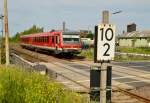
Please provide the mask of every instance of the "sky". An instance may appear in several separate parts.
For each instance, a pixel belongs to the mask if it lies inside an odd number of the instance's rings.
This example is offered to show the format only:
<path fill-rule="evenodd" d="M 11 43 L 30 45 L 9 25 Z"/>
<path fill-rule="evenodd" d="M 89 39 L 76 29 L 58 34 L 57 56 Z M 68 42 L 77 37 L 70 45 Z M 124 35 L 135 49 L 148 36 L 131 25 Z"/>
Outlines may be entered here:
<path fill-rule="evenodd" d="M 124 29 L 126 32 L 126 25 L 134 22 L 135 23 L 137 24 L 137 30 L 141 31 L 144 30 L 150 30 L 150 19 L 149 21 L 150 15 L 150 0 L 8 0 L 8 4 L 9 26 L 9 30 L 10 36 L 12 36 L 18 32 L 24 31 L 24 30 L 29 28 L 34 24 L 40 27 L 44 27 L 44 31 L 49 31 L 52 29 L 62 29 L 62 22 L 65 21 L 66 23 L 66 28 L 70 29 L 71 30 L 85 30 L 89 29 L 93 31 L 94 31 L 94 26 L 100 23 L 101 23 L 102 13 L 103 10 L 109 10 L 110 13 L 110 23 L 116 25 L 117 29 L 117 34 L 121 34 Z M 0 0 L 0 14 L 3 14 L 3 0 Z M 115 12 L 121 10 L 122 12 L 118 14 L 113 15 L 111 13 Z M 1 25 L 0 28 L 1 30 Z"/>

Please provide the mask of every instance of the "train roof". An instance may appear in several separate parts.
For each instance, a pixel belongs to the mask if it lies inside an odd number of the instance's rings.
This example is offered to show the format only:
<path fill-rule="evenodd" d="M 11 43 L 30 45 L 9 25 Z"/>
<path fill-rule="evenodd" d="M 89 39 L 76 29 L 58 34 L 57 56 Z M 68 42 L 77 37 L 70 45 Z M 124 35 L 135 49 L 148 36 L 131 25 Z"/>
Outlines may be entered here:
<path fill-rule="evenodd" d="M 53 32 L 45 32 L 32 34 L 20 36 L 21 37 L 35 37 L 39 36 L 37 37 L 44 36 L 49 36 L 47 35 L 58 33 L 62 33 L 59 31 L 56 32 L 56 31 Z"/>
<path fill-rule="evenodd" d="M 24 37 L 36 37 L 45 36 L 49 36 L 51 34 L 56 34 L 61 33 L 67 35 L 69 35 L 74 34 L 79 35 L 80 32 L 76 31 L 54 31 L 50 32 L 45 32 L 32 34 L 20 36 L 21 38 Z"/>
<path fill-rule="evenodd" d="M 79 35 L 81 33 L 77 31 L 65 31 L 62 33 L 67 35 L 68 33 L 68 35 L 72 34 L 76 34 Z"/>

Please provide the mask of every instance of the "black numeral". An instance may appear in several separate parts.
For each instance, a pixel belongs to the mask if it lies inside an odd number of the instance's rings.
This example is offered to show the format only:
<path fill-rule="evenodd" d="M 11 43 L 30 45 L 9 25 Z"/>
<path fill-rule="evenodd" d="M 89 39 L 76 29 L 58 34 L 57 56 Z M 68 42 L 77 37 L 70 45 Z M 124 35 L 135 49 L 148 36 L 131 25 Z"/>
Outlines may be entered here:
<path fill-rule="evenodd" d="M 108 28 L 105 32 L 105 34 L 106 40 L 111 41 L 113 38 L 114 34 L 112 29 L 110 28 Z M 108 39 L 108 31 L 112 32 L 111 33 L 111 35 Z"/>
<path fill-rule="evenodd" d="M 102 33 L 101 34 L 101 40 L 103 40 L 104 30 L 104 28 L 102 28 L 100 29 Z"/>
<path fill-rule="evenodd" d="M 108 54 L 109 48 L 110 50 L 110 45 L 107 43 L 106 43 L 102 46 L 106 47 L 107 45 L 107 48 L 104 54 L 102 55 L 105 56 L 110 56 L 110 54 Z"/>
<path fill-rule="evenodd" d="M 104 36 L 107 41 L 111 41 L 113 39 L 114 35 L 112 28 L 105 29 L 107 30 L 105 31 L 104 32 L 104 28 L 99 29 L 101 30 L 101 41 L 105 40 L 104 39 Z M 103 55 L 104 56 L 110 56 L 110 54 L 108 54 L 108 52 L 110 48 L 110 47 L 109 43 L 105 43 L 103 46 L 107 48 Z M 110 32 L 112 33 L 107 33 Z M 108 36 L 108 34 L 109 34 L 109 35 Z"/>

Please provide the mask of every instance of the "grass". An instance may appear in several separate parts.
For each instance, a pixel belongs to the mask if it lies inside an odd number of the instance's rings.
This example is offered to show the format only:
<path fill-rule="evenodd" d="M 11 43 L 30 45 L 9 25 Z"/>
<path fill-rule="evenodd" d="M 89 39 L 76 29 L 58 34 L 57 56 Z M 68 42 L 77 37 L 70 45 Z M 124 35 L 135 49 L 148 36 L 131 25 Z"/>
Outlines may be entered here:
<path fill-rule="evenodd" d="M 128 53 L 132 53 L 145 54 L 150 54 L 150 48 L 143 47 L 135 48 L 120 47 L 118 47 L 117 46 L 116 51 Z M 119 55 L 115 55 L 115 61 L 142 61 L 140 60 L 144 61 L 143 60 L 145 61 L 150 60 L 150 58 L 148 57 L 136 56 L 132 56 L 126 55 L 128 56 Z M 94 56 L 94 51 L 91 47 L 91 49 L 82 50 L 82 51 L 79 55 L 79 56 L 83 56 L 88 60 L 93 60 Z"/>
<path fill-rule="evenodd" d="M 117 46 L 116 51 L 128 53 L 132 53 L 143 54 L 150 54 L 150 48 L 148 47 L 118 47 Z"/>
<path fill-rule="evenodd" d="M 83 50 L 82 51 L 79 55 L 78 53 L 78 56 L 83 56 L 87 58 L 85 59 L 92 60 L 93 60 L 94 55 L 94 51 L 92 47 L 91 49 L 87 49 Z"/>
<path fill-rule="evenodd" d="M 135 56 L 133 56 L 129 55 L 131 56 L 127 55 L 129 56 L 121 55 L 116 55 L 115 57 L 115 61 L 120 61 L 118 62 L 123 61 L 149 61 L 150 59 L 149 57 Z"/>
<path fill-rule="evenodd" d="M 87 103 L 87 99 L 84 97 L 72 91 L 71 91 L 64 89 L 64 86 L 55 82 L 51 79 L 46 76 L 43 76 L 38 73 L 34 72 L 30 72 L 23 69 L 21 69 L 18 67 L 12 67 L 6 68 L 2 66 L 0 66 L 0 103 Z"/>

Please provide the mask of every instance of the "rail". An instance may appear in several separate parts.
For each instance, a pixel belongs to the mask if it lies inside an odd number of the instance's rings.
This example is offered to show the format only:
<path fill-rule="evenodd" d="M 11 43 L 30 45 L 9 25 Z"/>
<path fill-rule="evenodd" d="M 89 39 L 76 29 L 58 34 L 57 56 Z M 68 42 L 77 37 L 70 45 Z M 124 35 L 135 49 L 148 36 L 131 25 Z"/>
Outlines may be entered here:
<path fill-rule="evenodd" d="M 148 99 L 136 94 L 126 90 L 115 86 L 116 87 L 118 91 L 122 92 L 127 95 L 129 95 L 129 96 L 137 99 L 142 101 L 146 103 L 150 103 L 150 99 Z M 116 102 L 111 102 L 114 103 Z"/>

